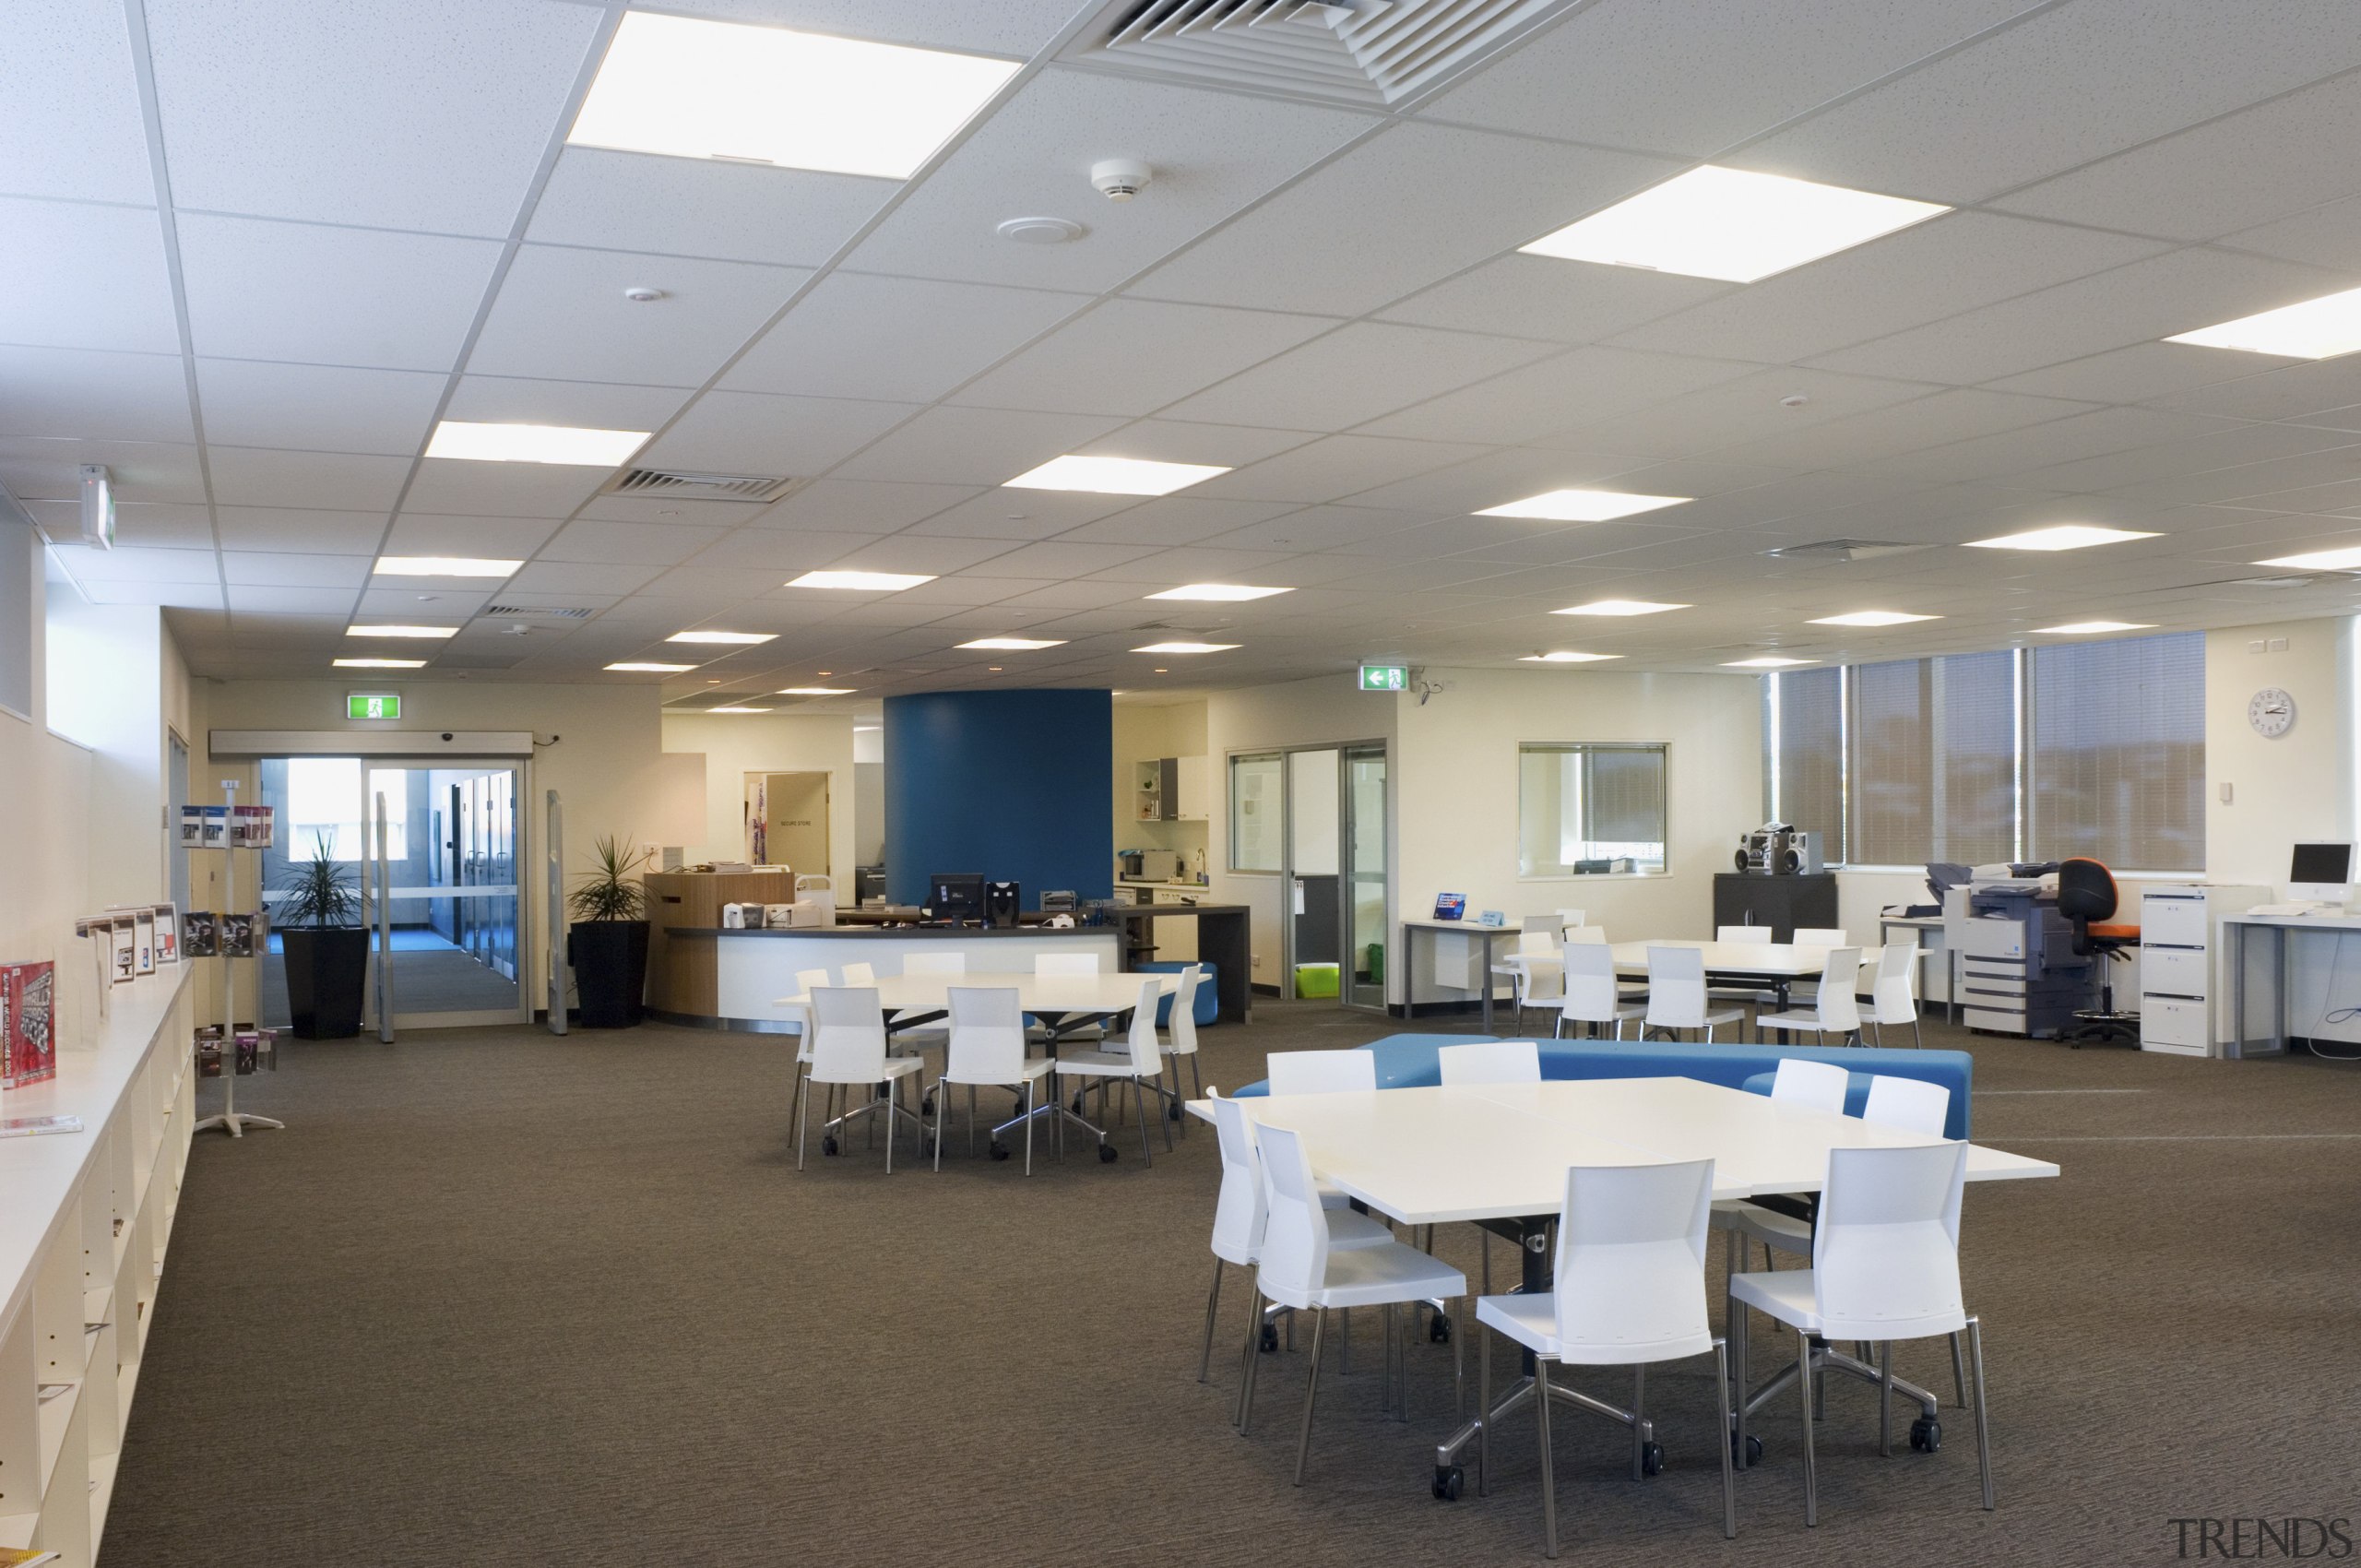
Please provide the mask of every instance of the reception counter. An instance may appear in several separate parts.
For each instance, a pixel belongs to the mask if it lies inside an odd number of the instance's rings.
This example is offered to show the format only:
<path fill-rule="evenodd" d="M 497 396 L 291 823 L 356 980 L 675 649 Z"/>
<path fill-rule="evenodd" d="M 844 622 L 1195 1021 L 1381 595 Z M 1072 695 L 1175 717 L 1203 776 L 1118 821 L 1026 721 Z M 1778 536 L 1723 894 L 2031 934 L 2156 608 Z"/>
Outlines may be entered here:
<path fill-rule="evenodd" d="M 798 971 L 817 968 L 836 974 L 845 963 L 868 963 L 878 977 L 900 976 L 906 956 L 915 951 L 964 953 L 968 970 L 978 973 L 1029 971 L 1039 954 L 1085 952 L 1097 955 L 1102 972 L 1124 970 L 1124 931 L 1116 925 L 1071 929 L 848 926 L 737 930 L 676 926 L 667 929 L 668 962 L 661 981 L 651 968 L 648 1016 L 674 1024 L 762 1032 L 794 1032 L 798 1025 L 790 1013 L 775 1005 L 775 999 L 799 992 Z"/>

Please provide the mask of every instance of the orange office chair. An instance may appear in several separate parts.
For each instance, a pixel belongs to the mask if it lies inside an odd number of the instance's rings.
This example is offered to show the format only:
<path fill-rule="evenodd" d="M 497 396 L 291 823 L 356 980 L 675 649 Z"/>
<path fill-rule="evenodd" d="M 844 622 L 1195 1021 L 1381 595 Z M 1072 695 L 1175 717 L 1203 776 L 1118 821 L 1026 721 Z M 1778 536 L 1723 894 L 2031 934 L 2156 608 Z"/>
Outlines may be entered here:
<path fill-rule="evenodd" d="M 2080 1026 L 2066 1037 L 2074 1050 L 2086 1041 L 2120 1040 L 2138 1045 L 2140 1038 L 2140 1014 L 2117 1012 L 2114 1005 L 2109 964 L 2122 960 L 2124 949 L 2141 944 L 2141 925 L 2114 921 L 2120 904 L 2117 885 L 2106 865 L 2094 859 L 2079 858 L 2063 861 L 2058 873 L 2058 911 L 2073 925 L 2073 953 L 2078 956 L 2097 956 L 2100 962 L 2101 1006 L 2094 1010 L 2078 1010 L 2075 1015 Z"/>

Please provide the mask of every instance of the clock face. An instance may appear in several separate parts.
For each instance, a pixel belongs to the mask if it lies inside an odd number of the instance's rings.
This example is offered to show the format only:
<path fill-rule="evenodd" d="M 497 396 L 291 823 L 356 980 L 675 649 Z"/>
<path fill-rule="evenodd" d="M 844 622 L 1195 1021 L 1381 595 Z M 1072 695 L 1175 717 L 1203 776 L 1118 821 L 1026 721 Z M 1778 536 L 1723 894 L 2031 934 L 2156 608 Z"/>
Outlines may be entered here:
<path fill-rule="evenodd" d="M 2286 733 L 2296 721 L 2296 707 L 2292 696 L 2283 689 L 2272 687 L 2260 690 L 2250 699 L 2248 713 L 2250 725 L 2259 735 L 2275 739 Z"/>

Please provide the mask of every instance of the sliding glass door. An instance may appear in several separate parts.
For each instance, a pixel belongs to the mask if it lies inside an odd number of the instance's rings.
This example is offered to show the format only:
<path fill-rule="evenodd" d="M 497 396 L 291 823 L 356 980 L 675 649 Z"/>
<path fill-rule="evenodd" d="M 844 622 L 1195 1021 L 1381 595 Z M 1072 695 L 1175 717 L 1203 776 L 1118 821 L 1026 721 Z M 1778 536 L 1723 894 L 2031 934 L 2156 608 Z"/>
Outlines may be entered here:
<path fill-rule="evenodd" d="M 1385 800 L 1387 784 L 1385 747 L 1378 744 L 1347 747 L 1342 754 L 1342 847 L 1345 873 L 1340 885 L 1347 941 L 1343 1000 L 1349 1004 L 1382 1011 L 1386 1004 L 1385 957 L 1389 927 Z"/>

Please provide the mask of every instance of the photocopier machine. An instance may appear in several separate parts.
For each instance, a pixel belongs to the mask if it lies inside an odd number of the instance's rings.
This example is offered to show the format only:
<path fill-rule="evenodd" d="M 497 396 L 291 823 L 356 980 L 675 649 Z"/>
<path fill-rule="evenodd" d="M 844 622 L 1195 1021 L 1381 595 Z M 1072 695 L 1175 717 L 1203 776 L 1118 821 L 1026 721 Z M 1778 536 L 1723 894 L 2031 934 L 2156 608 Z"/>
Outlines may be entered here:
<path fill-rule="evenodd" d="M 2072 924 L 2058 913 L 2056 862 L 1978 866 L 1931 865 L 1928 884 L 1942 904 L 1945 944 L 1956 952 L 1964 1023 L 1970 1028 L 2038 1038 L 2056 1038 L 2075 1027 L 2075 1010 L 2094 1006 L 2102 956 L 2074 955 Z"/>

